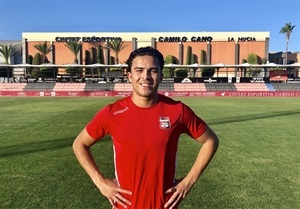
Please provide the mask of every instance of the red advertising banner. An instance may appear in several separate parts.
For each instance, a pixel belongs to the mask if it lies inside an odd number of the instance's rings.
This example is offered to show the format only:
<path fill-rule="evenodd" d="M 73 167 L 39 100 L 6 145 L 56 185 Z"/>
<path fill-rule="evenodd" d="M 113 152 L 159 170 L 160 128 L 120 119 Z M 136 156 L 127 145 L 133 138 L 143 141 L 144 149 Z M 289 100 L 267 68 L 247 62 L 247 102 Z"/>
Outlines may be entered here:
<path fill-rule="evenodd" d="M 196 97 L 209 97 L 213 96 L 228 97 L 300 97 L 300 91 L 274 91 L 270 92 L 266 91 L 165 91 L 159 93 L 172 97 L 181 97 L 185 96 Z M 82 96 L 103 97 L 107 97 L 111 96 L 116 97 L 122 97 L 130 95 L 132 93 L 129 91 L 71 91 L 40 91 L 42 92 L 34 91 L 0 91 L 0 97 L 5 96 L 15 96 L 20 97 L 25 96 L 48 97 L 67 97 L 72 96 L 70 97 Z"/>
<path fill-rule="evenodd" d="M 270 70 L 270 81 L 287 81 L 288 77 L 288 73 L 287 70 Z"/>

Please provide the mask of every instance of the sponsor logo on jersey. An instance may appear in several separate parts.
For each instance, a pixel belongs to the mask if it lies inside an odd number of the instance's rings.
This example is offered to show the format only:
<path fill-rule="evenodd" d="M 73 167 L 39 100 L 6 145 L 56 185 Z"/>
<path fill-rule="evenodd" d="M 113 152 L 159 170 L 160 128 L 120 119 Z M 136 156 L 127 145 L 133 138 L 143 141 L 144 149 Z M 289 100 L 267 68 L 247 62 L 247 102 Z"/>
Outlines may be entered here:
<path fill-rule="evenodd" d="M 129 109 L 128 107 L 123 108 L 125 109 L 118 110 L 113 113 L 115 115 L 123 113 Z"/>
<path fill-rule="evenodd" d="M 170 118 L 168 117 L 159 117 L 159 122 L 161 130 L 162 129 L 167 129 L 171 127 L 170 120 Z"/>

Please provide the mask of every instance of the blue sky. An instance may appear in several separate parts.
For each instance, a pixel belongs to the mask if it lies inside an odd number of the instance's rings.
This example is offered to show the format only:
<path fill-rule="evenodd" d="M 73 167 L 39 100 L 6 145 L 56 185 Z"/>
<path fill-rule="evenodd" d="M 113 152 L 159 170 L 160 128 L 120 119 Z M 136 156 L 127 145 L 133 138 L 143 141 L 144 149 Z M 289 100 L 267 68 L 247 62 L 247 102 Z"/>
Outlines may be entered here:
<path fill-rule="evenodd" d="M 149 32 L 252 32 L 270 32 L 270 43 L 269 52 L 285 51 L 285 35 L 278 32 L 288 22 L 295 26 L 289 42 L 289 51 L 295 52 L 300 50 L 300 0 L 203 0 L 113 0 L 109 1 L 97 0 L 0 0 L 0 40 L 21 40 L 22 32 Z"/>

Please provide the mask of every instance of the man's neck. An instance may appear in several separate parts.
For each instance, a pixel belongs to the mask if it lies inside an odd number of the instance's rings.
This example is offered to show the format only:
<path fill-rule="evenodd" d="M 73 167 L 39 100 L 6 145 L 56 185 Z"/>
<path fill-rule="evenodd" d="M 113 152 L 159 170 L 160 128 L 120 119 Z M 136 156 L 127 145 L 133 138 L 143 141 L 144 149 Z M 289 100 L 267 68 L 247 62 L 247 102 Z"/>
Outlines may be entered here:
<path fill-rule="evenodd" d="M 139 107 L 144 108 L 148 108 L 156 104 L 158 99 L 158 94 L 156 94 L 151 97 L 144 97 L 134 94 L 132 96 L 132 102 Z"/>

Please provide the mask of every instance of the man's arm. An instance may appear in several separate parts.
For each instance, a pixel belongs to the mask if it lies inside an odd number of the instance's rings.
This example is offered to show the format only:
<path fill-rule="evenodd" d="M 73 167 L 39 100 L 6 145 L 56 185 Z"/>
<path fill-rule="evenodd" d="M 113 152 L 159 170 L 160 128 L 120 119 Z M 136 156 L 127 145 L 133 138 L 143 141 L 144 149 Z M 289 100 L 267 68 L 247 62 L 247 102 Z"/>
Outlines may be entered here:
<path fill-rule="evenodd" d="M 121 193 L 131 194 L 131 192 L 127 190 L 120 188 L 114 180 L 104 178 L 103 174 L 100 171 L 95 162 L 91 152 L 90 147 L 96 143 L 96 140 L 91 137 L 88 133 L 85 128 L 84 128 L 76 138 L 73 144 L 73 150 L 80 164 L 90 177 L 94 183 L 103 195 L 106 196 L 113 207 L 115 206 L 115 202 L 123 206 L 130 205 L 130 201 L 123 197 Z"/>
<path fill-rule="evenodd" d="M 198 142 L 202 143 L 202 146 L 199 152 L 195 162 L 192 167 L 185 179 L 188 183 L 192 185 L 196 182 L 207 166 L 213 157 L 218 148 L 219 144 L 219 141 L 217 136 L 208 126 L 206 130 L 197 140 Z"/>
<path fill-rule="evenodd" d="M 217 136 L 208 126 L 206 130 L 197 140 L 198 142 L 202 143 L 202 145 L 194 164 L 188 173 L 185 178 L 172 188 L 169 189 L 166 193 L 174 192 L 174 193 L 167 203 L 165 205 L 166 208 L 170 208 L 171 209 L 177 205 L 178 205 L 181 200 L 186 197 L 186 196 L 196 182 L 207 166 L 213 157 L 217 150 L 219 145 L 219 141 Z"/>

